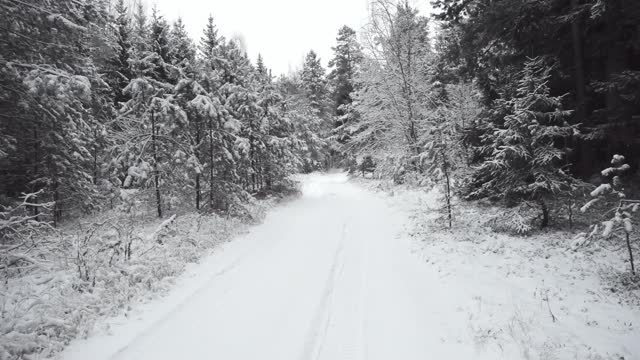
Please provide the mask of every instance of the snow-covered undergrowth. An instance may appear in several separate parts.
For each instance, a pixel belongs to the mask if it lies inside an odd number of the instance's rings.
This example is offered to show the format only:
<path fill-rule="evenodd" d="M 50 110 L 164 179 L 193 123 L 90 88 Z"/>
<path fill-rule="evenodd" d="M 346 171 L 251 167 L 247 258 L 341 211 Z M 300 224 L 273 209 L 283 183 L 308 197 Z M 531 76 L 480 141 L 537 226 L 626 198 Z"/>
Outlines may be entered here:
<path fill-rule="evenodd" d="M 111 212 L 65 225 L 49 238 L 40 240 L 37 246 L 27 248 L 34 265 L 20 270 L 11 269 L 11 277 L 4 273 L 0 289 L 0 360 L 44 358 L 59 351 L 74 338 L 87 336 L 93 329 L 98 319 L 127 313 L 135 303 L 145 302 L 166 292 L 189 263 L 197 262 L 219 244 L 228 241 L 253 222 L 261 220 L 266 210 L 277 201 L 271 198 L 247 205 L 248 216 L 242 218 L 190 213 L 174 215 L 164 219 L 125 215 Z"/>
<path fill-rule="evenodd" d="M 453 229 L 449 230 L 435 220 L 440 197 L 437 191 L 402 187 L 395 187 L 376 180 L 359 180 L 364 186 L 389 193 L 390 202 L 412 216 L 412 227 L 406 231 L 413 237 L 416 252 L 453 286 L 465 289 L 466 298 L 451 299 L 468 318 L 469 335 L 479 350 L 506 359 L 640 359 L 640 282 L 630 276 L 626 251 L 622 242 L 615 244 L 605 241 L 595 241 L 586 246 L 576 247 L 573 233 L 560 231 L 536 232 L 526 238 L 492 231 L 490 219 L 498 216 L 503 210 L 474 203 L 458 203 Z"/>

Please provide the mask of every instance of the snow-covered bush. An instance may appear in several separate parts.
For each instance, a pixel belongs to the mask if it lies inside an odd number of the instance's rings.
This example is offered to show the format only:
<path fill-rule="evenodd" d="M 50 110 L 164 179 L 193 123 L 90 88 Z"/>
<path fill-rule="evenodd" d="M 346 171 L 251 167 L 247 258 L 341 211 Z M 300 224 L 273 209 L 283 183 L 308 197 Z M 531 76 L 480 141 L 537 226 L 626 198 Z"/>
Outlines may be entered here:
<path fill-rule="evenodd" d="M 123 214 L 114 211 L 92 220 L 65 225 L 54 233 L 41 235 L 39 246 L 33 246 L 29 243 L 19 249 L 35 259 L 37 264 L 26 262 L 16 263 L 20 269 L 13 265 L 9 274 L 6 268 L 5 255 L 1 264 L 4 278 L 0 285 L 0 359 L 45 358 L 59 351 L 72 339 L 86 335 L 94 329 L 95 322 L 101 317 L 117 315 L 127 311 L 130 304 L 150 298 L 153 294 L 167 290 L 173 278 L 181 274 L 188 263 L 197 261 L 216 245 L 227 240 L 247 223 L 239 218 L 228 218 L 213 214 L 189 214 L 170 217 L 164 220 L 153 220 L 139 215 Z M 252 202 L 243 210 L 255 220 L 264 215 L 264 205 Z M 9 244 L 2 242 L 3 250 Z"/>
<path fill-rule="evenodd" d="M 375 169 L 375 164 L 372 157 L 368 155 L 362 158 L 358 166 L 359 173 L 360 171 L 362 175 L 364 178 L 366 173 L 372 173 Z"/>
<path fill-rule="evenodd" d="M 585 212 L 593 207 L 600 202 L 604 206 L 601 216 L 605 219 L 599 224 L 592 225 L 591 231 L 588 235 L 583 233 L 578 236 L 577 241 L 599 235 L 603 237 L 624 237 L 629 256 L 630 265 L 632 274 L 635 274 L 635 270 L 633 254 L 633 249 L 634 245 L 631 240 L 631 235 L 634 228 L 633 223 L 634 217 L 640 207 L 640 200 L 636 200 L 628 199 L 624 187 L 622 176 L 630 170 L 630 166 L 626 162 L 624 156 L 616 154 L 611 161 L 611 166 L 601 171 L 602 177 L 607 180 L 591 192 L 592 199 L 583 206 L 580 211 Z"/>
<path fill-rule="evenodd" d="M 43 250 L 41 248 L 44 236 L 54 230 L 48 222 L 40 220 L 39 211 L 44 210 L 49 210 L 53 207 L 53 203 L 37 203 L 36 198 L 43 192 L 42 190 L 35 193 L 23 194 L 22 202 L 11 206 L 4 206 L 0 204 L 0 271 L 7 277 L 27 272 L 31 269 L 42 266 L 45 260 L 40 255 Z"/>
<path fill-rule="evenodd" d="M 490 218 L 487 223 L 493 231 L 522 235 L 529 235 L 533 229 L 532 223 L 534 222 L 535 217 L 533 205 L 532 207 L 530 203 L 526 202 L 519 205 L 513 209 L 509 209 L 508 211 L 504 211 Z"/>

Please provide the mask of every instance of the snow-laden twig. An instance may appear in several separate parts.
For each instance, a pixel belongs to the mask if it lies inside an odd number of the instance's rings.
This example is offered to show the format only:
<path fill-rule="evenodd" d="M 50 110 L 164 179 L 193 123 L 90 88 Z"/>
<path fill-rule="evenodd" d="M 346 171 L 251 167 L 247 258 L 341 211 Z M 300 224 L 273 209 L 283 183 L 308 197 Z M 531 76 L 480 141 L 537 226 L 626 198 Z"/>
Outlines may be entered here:
<path fill-rule="evenodd" d="M 162 243 L 162 239 L 161 238 L 164 234 L 166 230 L 169 226 L 173 224 L 177 216 L 174 214 L 169 218 L 163 221 L 158 227 L 151 235 L 149 239 L 150 241 L 155 242 Z"/>

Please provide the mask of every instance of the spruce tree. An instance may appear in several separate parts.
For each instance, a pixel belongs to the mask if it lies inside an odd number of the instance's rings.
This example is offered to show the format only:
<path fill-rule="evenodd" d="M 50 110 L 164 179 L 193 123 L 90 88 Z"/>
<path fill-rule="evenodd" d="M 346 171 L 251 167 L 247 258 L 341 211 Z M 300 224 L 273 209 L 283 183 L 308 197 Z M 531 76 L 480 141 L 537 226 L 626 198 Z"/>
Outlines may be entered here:
<path fill-rule="evenodd" d="M 110 62 L 111 68 L 107 76 L 107 80 L 114 94 L 114 101 L 116 105 L 127 101 L 128 97 L 124 95 L 122 90 L 125 88 L 134 76 L 130 61 L 133 49 L 132 36 L 132 27 L 128 12 L 128 8 L 124 5 L 124 0 L 118 0 L 115 6 L 115 43 L 113 47 L 114 54 Z"/>
<path fill-rule="evenodd" d="M 143 52 L 149 50 L 149 46 L 150 32 L 147 14 L 142 0 L 137 0 L 135 4 L 135 10 L 133 16 L 133 29 L 134 47 L 136 51 L 139 55 Z"/>
<path fill-rule="evenodd" d="M 76 209 L 87 210 L 99 205 L 93 198 L 96 194 L 93 146 L 96 131 L 100 125 L 98 108 L 106 103 L 106 89 L 92 58 L 93 29 L 106 26 L 108 16 L 101 2 L 86 4 L 68 0 L 45 2 L 36 6 L 26 3 L 0 3 L 0 16 L 11 21 L 12 25 L 0 28 L 0 37 L 10 40 L 0 42 L 0 61 L 4 69 L 0 72 L 0 115 L 1 142 L 8 146 L 3 147 L 2 166 L 6 174 L 0 181 L 0 188 L 6 196 L 15 197 L 23 193 L 43 191 L 36 201 L 52 201 L 50 217 L 55 223 Z M 34 43 L 47 44 L 47 47 L 35 47 Z"/>
<path fill-rule="evenodd" d="M 158 11 L 155 5 L 152 9 L 152 14 L 150 26 L 150 48 L 147 54 L 153 56 L 147 59 L 152 66 L 148 67 L 146 70 L 152 72 L 151 77 L 158 81 L 166 82 L 170 81 L 170 77 L 168 65 L 172 63 L 171 55 L 171 51 L 169 43 L 169 39 L 170 27 L 162 15 Z"/>
<path fill-rule="evenodd" d="M 206 26 L 200 41 L 199 49 L 203 57 L 208 58 L 212 57 L 215 49 L 217 49 L 220 44 L 220 39 L 218 35 L 218 31 L 215 25 L 213 16 L 209 15 Z"/>
<path fill-rule="evenodd" d="M 347 26 L 343 26 L 339 31 L 336 39 L 337 45 L 332 48 L 334 52 L 334 56 L 329 63 L 329 67 L 333 68 L 327 77 L 333 91 L 334 108 L 335 114 L 339 117 L 345 115 L 345 110 L 344 106 L 352 103 L 351 93 L 354 91 L 354 85 L 355 77 L 359 64 L 363 58 L 362 50 L 360 45 L 357 40 L 355 31 Z M 341 123 L 336 124 L 341 126 Z"/>
<path fill-rule="evenodd" d="M 186 30 L 185 25 L 181 18 L 178 18 L 173 25 L 169 38 L 169 57 L 173 65 L 178 67 L 184 71 L 187 69 L 192 72 L 195 64 L 196 52 L 196 48 Z"/>
<path fill-rule="evenodd" d="M 481 165 L 473 176 L 473 185 L 475 189 L 470 193 L 471 197 L 495 196 L 510 201 L 531 201 L 539 205 L 542 217 L 541 228 L 549 225 L 550 213 L 549 203 L 554 197 L 570 190 L 571 177 L 564 168 L 566 164 L 566 156 L 569 150 L 565 145 L 569 137 L 574 134 L 575 127 L 566 123 L 571 111 L 563 110 L 561 97 L 551 96 L 548 84 L 551 68 L 547 66 L 542 58 L 533 58 L 528 61 L 520 73 L 516 97 L 506 101 L 504 105 L 508 113 L 504 118 L 504 122 L 486 135 L 490 141 L 491 155 Z"/>
<path fill-rule="evenodd" d="M 327 82 L 325 76 L 325 70 L 321 64 L 321 60 L 313 50 L 312 50 L 306 55 L 301 74 L 301 83 L 307 98 L 311 106 L 319 117 L 325 117 L 327 114 L 327 95 L 328 97 Z"/>
<path fill-rule="evenodd" d="M 148 187 L 153 187 L 153 197 L 158 217 L 162 217 L 165 210 L 178 200 L 191 165 L 192 149 L 189 143 L 188 119 L 175 94 L 175 84 L 181 80 L 181 72 L 171 64 L 169 37 L 170 28 L 162 16 L 153 7 L 149 35 L 150 45 L 137 60 L 137 78 L 133 79 L 125 89 L 125 93 L 131 97 L 122 109 L 119 125 L 123 130 L 115 149 L 117 154 L 116 163 L 124 164 L 122 186 L 126 188 L 133 187 L 144 189 Z"/>

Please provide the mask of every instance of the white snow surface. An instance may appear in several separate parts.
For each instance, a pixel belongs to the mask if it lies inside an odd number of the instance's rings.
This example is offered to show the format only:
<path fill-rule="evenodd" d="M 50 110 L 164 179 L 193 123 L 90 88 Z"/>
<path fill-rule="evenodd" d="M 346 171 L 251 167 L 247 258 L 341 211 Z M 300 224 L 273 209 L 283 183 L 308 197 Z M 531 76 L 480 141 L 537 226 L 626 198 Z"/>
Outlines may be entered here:
<path fill-rule="evenodd" d="M 58 358 L 66 360 L 222 359 L 226 360 L 381 359 L 605 359 L 615 355 L 629 359 L 640 358 L 639 311 L 607 302 L 593 305 L 572 297 L 571 316 L 564 316 L 564 309 L 555 309 L 553 294 L 546 294 L 550 304 L 527 292 L 532 282 L 505 281 L 504 275 L 474 259 L 463 258 L 466 254 L 437 248 L 438 266 L 428 260 L 427 248 L 410 235 L 414 219 L 408 214 L 415 203 L 399 196 L 391 197 L 369 191 L 349 181 L 344 173 L 303 176 L 302 197 L 273 210 L 262 223 L 243 236 L 222 246 L 176 281 L 177 285 L 168 296 L 136 307 L 127 317 L 113 318 L 101 324 L 88 339 L 74 341 Z M 596 306 L 599 321 L 606 321 L 608 314 L 616 317 L 605 327 L 587 327 L 576 314 L 590 316 L 583 306 Z M 548 314 L 548 305 L 559 315 L 554 323 Z M 626 328 L 614 321 L 622 318 L 629 322 Z M 518 267 L 512 258 L 506 266 Z M 450 265 L 444 273 L 442 263 Z"/>

